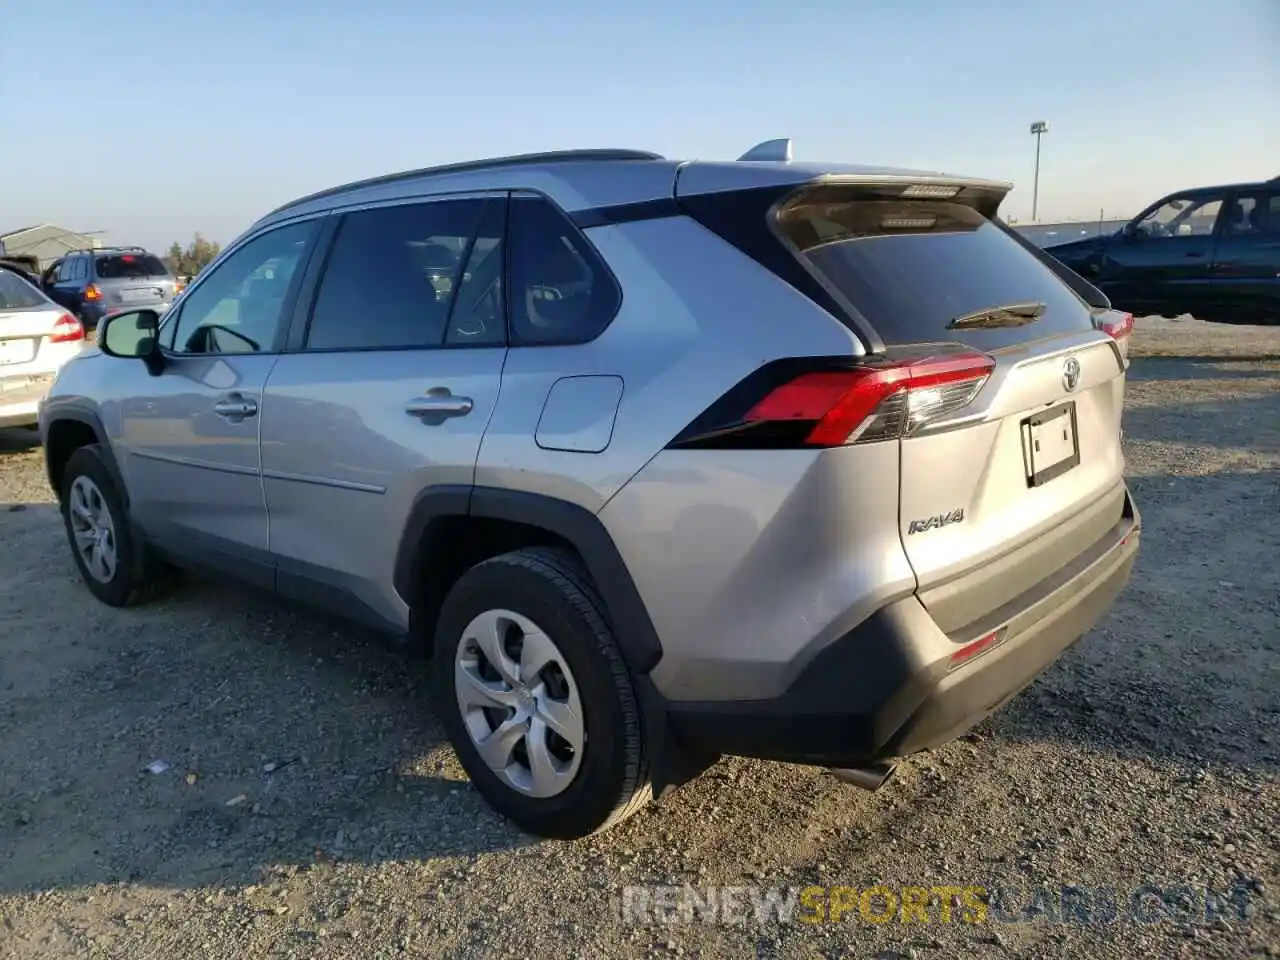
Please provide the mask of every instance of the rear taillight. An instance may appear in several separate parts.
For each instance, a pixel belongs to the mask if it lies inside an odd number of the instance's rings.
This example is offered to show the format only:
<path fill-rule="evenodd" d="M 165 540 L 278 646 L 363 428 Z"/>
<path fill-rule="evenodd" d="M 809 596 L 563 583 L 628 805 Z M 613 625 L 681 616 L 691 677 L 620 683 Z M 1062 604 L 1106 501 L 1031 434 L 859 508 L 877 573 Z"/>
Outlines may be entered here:
<path fill-rule="evenodd" d="M 828 447 L 901 438 L 929 423 L 955 414 L 973 401 L 996 365 L 991 356 L 967 351 L 806 370 L 777 376 L 767 370 L 740 385 L 683 431 L 672 445 L 684 447 Z"/>
<path fill-rule="evenodd" d="M 90 301 L 98 301 L 102 299 L 102 291 L 94 284 L 90 284 L 85 289 L 83 295 L 83 299 Z"/>
<path fill-rule="evenodd" d="M 83 326 L 79 320 L 69 314 L 62 314 L 54 324 L 53 331 L 48 340 L 53 343 L 62 343 L 84 340 L 85 334 Z"/>
<path fill-rule="evenodd" d="M 1134 328 L 1134 319 L 1132 314 L 1115 311 L 1109 311 L 1103 314 L 1099 322 L 1099 328 L 1116 340 L 1120 340 L 1130 335 Z"/>

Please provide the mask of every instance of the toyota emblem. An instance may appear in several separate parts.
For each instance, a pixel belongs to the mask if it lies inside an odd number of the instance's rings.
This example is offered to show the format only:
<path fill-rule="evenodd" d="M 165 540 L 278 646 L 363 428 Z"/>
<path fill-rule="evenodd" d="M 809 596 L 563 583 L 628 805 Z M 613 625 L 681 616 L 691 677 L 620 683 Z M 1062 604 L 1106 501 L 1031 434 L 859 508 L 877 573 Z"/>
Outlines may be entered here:
<path fill-rule="evenodd" d="M 1062 380 L 1063 386 L 1067 392 L 1073 392 L 1077 387 L 1079 383 L 1081 372 L 1081 367 L 1078 359 L 1074 357 L 1070 357 L 1065 362 L 1063 367 Z"/>

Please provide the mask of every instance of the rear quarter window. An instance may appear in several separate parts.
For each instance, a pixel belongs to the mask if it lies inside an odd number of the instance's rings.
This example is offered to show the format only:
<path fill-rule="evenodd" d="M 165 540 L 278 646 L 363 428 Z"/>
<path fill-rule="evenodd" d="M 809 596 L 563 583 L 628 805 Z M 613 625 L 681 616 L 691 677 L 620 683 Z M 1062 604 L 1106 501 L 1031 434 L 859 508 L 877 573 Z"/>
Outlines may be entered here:
<path fill-rule="evenodd" d="M 513 346 L 528 345 L 580 344 L 598 337 L 613 319 L 620 305 L 621 294 L 612 273 L 573 223 L 550 202 L 540 197 L 513 196 L 510 203 L 508 228 L 511 341 Z"/>
<path fill-rule="evenodd" d="M 984 351 L 1063 333 L 1092 329 L 1093 322 L 1089 307 L 1041 261 L 980 212 L 962 202 L 935 200 L 855 199 L 829 188 L 804 192 L 779 208 L 776 226 L 795 253 L 862 314 L 888 345 L 955 340 Z M 1026 303 L 1041 303 L 1044 308 L 1038 320 L 1018 326 L 949 329 L 955 318 L 991 308 Z"/>

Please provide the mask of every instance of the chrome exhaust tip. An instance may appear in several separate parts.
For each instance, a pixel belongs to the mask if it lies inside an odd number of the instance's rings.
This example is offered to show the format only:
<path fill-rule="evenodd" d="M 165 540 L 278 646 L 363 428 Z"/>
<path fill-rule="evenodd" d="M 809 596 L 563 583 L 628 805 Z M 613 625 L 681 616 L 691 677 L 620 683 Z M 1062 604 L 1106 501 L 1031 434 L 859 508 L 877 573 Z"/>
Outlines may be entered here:
<path fill-rule="evenodd" d="M 839 779 L 856 787 L 872 792 L 877 791 L 892 777 L 896 769 L 896 763 L 876 762 L 861 767 L 851 768 L 832 768 L 830 772 Z"/>

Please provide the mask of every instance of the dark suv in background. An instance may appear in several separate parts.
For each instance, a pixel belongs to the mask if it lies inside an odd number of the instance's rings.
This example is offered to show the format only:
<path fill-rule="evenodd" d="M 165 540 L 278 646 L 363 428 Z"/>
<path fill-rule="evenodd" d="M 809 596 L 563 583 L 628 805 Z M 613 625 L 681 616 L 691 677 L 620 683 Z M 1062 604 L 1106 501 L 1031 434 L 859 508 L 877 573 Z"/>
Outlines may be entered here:
<path fill-rule="evenodd" d="M 76 315 L 87 329 L 94 329 L 105 316 L 125 310 L 145 308 L 163 312 L 173 300 L 178 288 L 175 279 L 160 258 L 141 247 L 105 247 L 91 250 L 73 251 L 52 265 L 42 277 L 42 286 L 50 298 Z"/>
<path fill-rule="evenodd" d="M 1154 203 L 1116 233 L 1045 247 L 1046 252 L 1099 287 L 1115 308 L 1137 315 L 1192 316 L 1205 321 L 1253 324 L 1280 323 L 1280 176 L 1267 181 L 1197 188 L 1171 194 Z"/>

